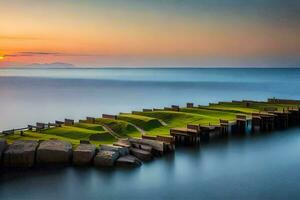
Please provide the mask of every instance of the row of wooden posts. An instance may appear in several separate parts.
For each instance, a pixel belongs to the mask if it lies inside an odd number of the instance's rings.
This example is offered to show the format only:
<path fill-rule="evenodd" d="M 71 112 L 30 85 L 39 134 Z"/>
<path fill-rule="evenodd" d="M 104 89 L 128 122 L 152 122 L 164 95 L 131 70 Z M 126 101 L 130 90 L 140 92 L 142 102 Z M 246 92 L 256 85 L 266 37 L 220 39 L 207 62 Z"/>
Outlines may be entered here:
<path fill-rule="evenodd" d="M 69 126 L 73 126 L 75 124 L 75 120 L 71 119 L 66 119 L 63 121 L 59 121 L 57 120 L 53 123 L 45 123 L 37 122 L 36 125 L 28 125 L 27 127 L 14 129 L 6 130 L 2 131 L 1 133 L 5 135 L 9 135 L 13 134 L 17 132 L 20 132 L 21 134 L 25 131 L 33 131 L 40 132 L 43 130 L 45 130 L 54 127 L 60 127 L 63 125 Z M 87 117 L 86 120 L 79 120 L 79 122 L 85 121 L 89 123 L 95 123 L 96 119 L 97 118 L 91 117 Z M 102 114 L 102 118 L 113 119 L 117 119 L 117 115 Z"/>
<path fill-rule="evenodd" d="M 207 142 L 213 137 L 225 137 L 231 134 L 244 134 L 250 132 L 267 132 L 276 130 L 281 129 L 285 129 L 292 126 L 300 125 L 300 107 L 296 108 L 289 108 L 285 110 L 281 111 L 274 110 L 265 112 L 253 113 L 248 119 L 246 115 L 236 115 L 236 120 L 232 122 L 225 120 L 220 119 L 219 125 L 215 125 L 187 124 L 186 128 L 170 128 L 170 134 L 174 139 L 176 144 L 198 144 L 202 141 Z M 179 106 L 173 106 L 170 108 L 164 108 L 167 110 L 180 111 Z M 187 103 L 187 108 L 193 108 L 193 103 Z"/>
<path fill-rule="evenodd" d="M 36 125 L 28 125 L 27 127 L 21 128 L 13 129 L 2 131 L 2 134 L 6 135 L 10 135 L 16 133 L 16 132 L 20 132 L 21 134 L 25 131 L 31 131 L 42 132 L 40 131 L 45 130 L 54 127 L 61 127 L 63 125 L 74 125 L 75 121 L 71 119 L 66 119 L 63 121 L 55 121 L 55 123 L 45 123 L 37 122 Z"/>

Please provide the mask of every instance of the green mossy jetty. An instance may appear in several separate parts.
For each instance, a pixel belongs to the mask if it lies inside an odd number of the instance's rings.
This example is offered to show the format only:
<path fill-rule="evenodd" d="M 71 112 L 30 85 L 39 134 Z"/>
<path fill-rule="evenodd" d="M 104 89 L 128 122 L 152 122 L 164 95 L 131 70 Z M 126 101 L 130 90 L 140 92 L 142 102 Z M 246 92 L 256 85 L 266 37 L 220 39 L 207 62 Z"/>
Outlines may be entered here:
<path fill-rule="evenodd" d="M 0 139 L 2 147 L 0 146 L 1 163 L 5 163 L 9 156 L 11 164 L 13 157 L 13 153 L 6 155 L 6 152 L 14 152 L 8 148 L 26 148 L 21 145 L 12 145 L 17 141 L 38 141 L 39 144 L 49 140 L 64 141 L 64 143 L 60 144 L 62 151 L 68 152 L 65 143 L 71 145 L 75 154 L 77 147 L 81 153 L 84 152 L 84 145 L 91 145 L 86 149 L 93 149 L 89 153 L 88 158 L 97 157 L 97 166 L 101 166 L 101 162 L 112 165 L 138 165 L 142 163 L 138 160 L 149 160 L 155 155 L 174 150 L 176 144 L 186 144 L 193 145 L 207 141 L 213 137 L 226 137 L 229 135 L 271 131 L 295 126 L 300 124 L 300 100 L 277 99 L 273 98 L 266 101 L 256 101 L 248 100 L 212 103 L 206 106 L 201 105 L 196 106 L 192 103 L 187 103 L 186 107 L 180 107 L 175 105 L 159 109 L 144 109 L 141 111 L 133 111 L 130 113 L 121 113 L 118 115 L 104 115 L 98 118 L 88 117 L 78 122 L 68 119 L 63 122 L 57 121 L 54 123 L 38 123 L 24 128 L 2 131 L 0 134 Z M 72 162 L 66 158 L 72 159 L 72 155 L 66 155 L 65 162 Z M 80 156 L 77 155 L 78 163 L 80 163 Z M 17 167 L 19 163 L 10 165 Z M 36 146 L 37 152 L 40 146 Z M 94 147 L 100 146 L 100 150 Z M 113 153 L 117 151 L 117 155 Z M 92 163 L 92 160 L 87 161 Z"/>

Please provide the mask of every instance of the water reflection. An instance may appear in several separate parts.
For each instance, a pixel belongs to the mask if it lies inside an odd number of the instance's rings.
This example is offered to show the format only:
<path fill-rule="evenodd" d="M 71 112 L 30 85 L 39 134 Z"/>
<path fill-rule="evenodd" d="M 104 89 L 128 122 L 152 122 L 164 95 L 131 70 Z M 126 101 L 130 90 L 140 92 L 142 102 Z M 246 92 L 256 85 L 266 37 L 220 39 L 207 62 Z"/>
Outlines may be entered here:
<path fill-rule="evenodd" d="M 98 169 L 94 167 L 81 168 L 75 167 L 27 170 L 15 172 L 9 171 L 2 172 L 0 184 L 0 197 L 4 199 L 51 199 L 55 198 L 90 199 L 191 199 L 203 198 L 208 199 L 285 199 L 288 193 L 290 199 L 298 199 L 300 186 L 298 182 L 300 176 L 298 172 L 300 166 L 299 153 L 300 137 L 298 127 L 283 131 L 278 131 L 271 133 L 251 134 L 243 136 L 232 136 L 227 139 L 213 140 L 209 143 L 202 144 L 198 147 L 178 147 L 175 153 L 166 155 L 149 162 L 138 168 Z M 20 192 L 11 192 L 16 190 Z"/>

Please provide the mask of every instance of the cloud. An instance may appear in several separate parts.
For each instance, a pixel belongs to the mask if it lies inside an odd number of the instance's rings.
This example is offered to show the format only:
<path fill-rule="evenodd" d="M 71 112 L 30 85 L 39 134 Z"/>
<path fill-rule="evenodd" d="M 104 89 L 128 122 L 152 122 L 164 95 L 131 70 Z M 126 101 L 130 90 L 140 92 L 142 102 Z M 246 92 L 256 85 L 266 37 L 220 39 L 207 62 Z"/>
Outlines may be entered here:
<path fill-rule="evenodd" d="M 9 61 L 8 62 L 4 61 L 5 62 L 0 62 L 0 68 L 73 68 L 77 67 L 77 66 L 70 63 L 61 62 L 45 63 L 29 63 L 31 64 L 19 62 Z"/>
<path fill-rule="evenodd" d="M 24 52 L 19 52 L 12 54 L 7 54 L 3 56 L 8 57 L 20 57 L 37 56 L 62 56 L 79 57 L 77 56 L 84 57 L 102 57 L 107 56 L 109 55 L 99 54 L 74 54 L 70 53 L 54 52 L 41 52 L 28 51 Z"/>
<path fill-rule="evenodd" d="M 43 39 L 38 37 L 22 36 L 14 36 L 0 35 L 0 40 L 43 40 Z"/>
<path fill-rule="evenodd" d="M 34 63 L 26 65 L 23 67 L 34 68 L 72 68 L 76 67 L 75 65 L 68 63 L 59 62 L 56 62 L 52 63 Z"/>
<path fill-rule="evenodd" d="M 4 54 L 5 57 L 18 57 L 18 55 L 16 54 Z"/>
<path fill-rule="evenodd" d="M 3 56 L 8 57 L 21 57 L 36 56 L 41 56 L 56 55 L 61 55 L 61 53 L 55 52 L 18 52 L 14 54 L 6 54 Z"/>
<path fill-rule="evenodd" d="M 18 52 L 19 55 L 26 55 L 30 56 L 35 55 L 60 55 L 63 53 L 55 52 Z"/>

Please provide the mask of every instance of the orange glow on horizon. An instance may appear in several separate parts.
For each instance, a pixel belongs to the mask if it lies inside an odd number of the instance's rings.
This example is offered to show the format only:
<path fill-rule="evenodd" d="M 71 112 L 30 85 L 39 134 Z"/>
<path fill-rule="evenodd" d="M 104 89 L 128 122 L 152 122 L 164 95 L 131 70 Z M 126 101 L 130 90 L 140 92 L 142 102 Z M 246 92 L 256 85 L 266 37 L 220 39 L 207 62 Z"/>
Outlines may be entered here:
<path fill-rule="evenodd" d="M 28 0 L 33 6 L 29 6 L 24 2 L 13 3 L 7 1 L 0 12 L 1 31 L 0 36 L 0 56 L 1 64 L 7 62 L 27 64 L 34 63 L 67 62 L 66 63 L 87 65 L 92 64 L 96 66 L 130 64 L 137 60 L 147 64 L 153 61 L 166 62 L 173 59 L 180 60 L 199 60 L 199 64 L 204 60 L 209 60 L 213 63 L 217 60 L 248 60 L 262 57 L 271 58 L 290 56 L 298 57 L 300 50 L 300 26 L 296 26 L 291 22 L 275 24 L 265 20 L 254 20 L 238 13 L 229 15 L 197 12 L 185 12 L 184 8 L 177 10 L 162 10 L 156 9 L 149 10 L 149 6 L 124 8 L 104 3 L 80 3 L 70 6 L 64 3 L 51 3 L 55 1 L 38 1 Z M 47 7 L 47 16 L 44 12 L 43 7 Z"/>

